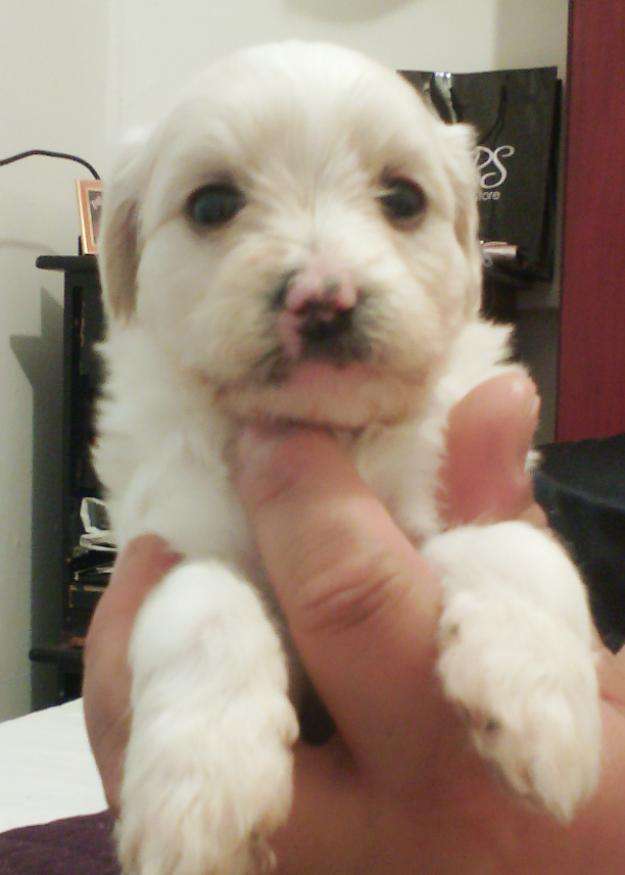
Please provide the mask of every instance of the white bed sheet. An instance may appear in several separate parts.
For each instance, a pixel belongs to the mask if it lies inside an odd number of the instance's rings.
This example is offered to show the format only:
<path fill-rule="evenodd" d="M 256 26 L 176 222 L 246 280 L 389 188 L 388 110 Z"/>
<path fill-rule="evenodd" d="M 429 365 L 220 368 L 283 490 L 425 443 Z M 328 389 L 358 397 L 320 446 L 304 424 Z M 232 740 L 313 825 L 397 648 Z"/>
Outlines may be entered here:
<path fill-rule="evenodd" d="M 48 822 L 56 819 L 101 811 L 106 807 L 104 795 L 88 742 L 84 722 L 82 703 L 81 699 L 63 705 L 42 710 L 20 718 L 0 723 L 0 832 L 16 827 Z"/>

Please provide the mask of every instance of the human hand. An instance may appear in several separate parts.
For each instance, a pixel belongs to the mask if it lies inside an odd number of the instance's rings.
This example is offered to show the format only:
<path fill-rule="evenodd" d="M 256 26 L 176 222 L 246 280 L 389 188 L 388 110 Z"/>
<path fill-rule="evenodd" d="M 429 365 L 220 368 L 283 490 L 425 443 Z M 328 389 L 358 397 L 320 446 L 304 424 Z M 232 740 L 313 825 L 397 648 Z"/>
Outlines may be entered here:
<path fill-rule="evenodd" d="M 441 696 L 433 667 L 440 591 L 436 580 L 334 443 L 325 434 L 298 431 L 285 435 L 256 436 L 245 448 L 240 487 L 266 567 L 307 670 L 337 723 L 338 735 L 321 750 L 298 748 L 294 808 L 289 822 L 274 839 L 282 875 L 328 872 L 400 875 L 417 872 L 480 874 L 485 872 L 528 873 L 622 872 L 625 858 L 625 652 L 618 659 L 603 651 L 600 665 L 603 696 L 604 768 L 599 791 L 566 828 L 503 789 L 467 742 L 467 734 L 457 714 Z M 454 410 L 449 437 L 449 457 L 443 472 L 450 518 L 459 523 L 478 516 L 493 519 L 525 514 L 532 502 L 523 462 L 535 420 L 529 387 L 514 383 L 518 398 L 510 399 L 511 378 L 505 377 L 479 388 Z M 484 485 L 485 470 L 492 478 Z"/>
<path fill-rule="evenodd" d="M 250 443 L 239 481 L 263 557 L 307 667 L 340 730 L 329 746 L 312 749 L 300 744 L 296 752 L 296 796 L 292 817 L 276 838 L 281 874 L 330 873 L 481 872 L 493 870 L 546 872 L 587 870 L 591 853 L 594 872 L 620 871 L 625 854 L 617 804 L 625 770 L 617 751 L 625 749 L 625 720 L 616 702 L 623 701 L 623 680 L 617 665 L 604 658 L 614 702 L 605 704 L 606 755 L 614 761 L 592 806 L 576 820 L 574 835 L 528 810 L 498 787 L 482 761 L 468 748 L 463 727 L 439 693 L 432 671 L 439 592 L 435 578 L 358 477 L 335 443 L 320 433 L 300 432 Z M 456 407 L 450 423 L 448 460 L 444 468 L 445 504 L 454 522 L 485 515 L 495 519 L 522 514 L 532 501 L 522 462 L 536 422 L 532 387 L 517 377 L 501 377 L 479 388 Z M 92 741 L 110 803 L 115 804 L 125 735 L 128 681 L 123 669 L 128 634 L 141 598 L 172 562 L 155 539 L 141 539 L 120 560 L 113 583 L 97 611 L 86 651 L 85 708 Z M 602 847 L 615 869 L 595 865 Z M 119 623 L 114 644 L 102 647 L 114 623 Z M 107 685 L 117 685 L 113 702 L 104 693 Z M 122 595 L 129 586 L 136 596 Z M 484 470 L 493 475 L 485 485 Z"/>

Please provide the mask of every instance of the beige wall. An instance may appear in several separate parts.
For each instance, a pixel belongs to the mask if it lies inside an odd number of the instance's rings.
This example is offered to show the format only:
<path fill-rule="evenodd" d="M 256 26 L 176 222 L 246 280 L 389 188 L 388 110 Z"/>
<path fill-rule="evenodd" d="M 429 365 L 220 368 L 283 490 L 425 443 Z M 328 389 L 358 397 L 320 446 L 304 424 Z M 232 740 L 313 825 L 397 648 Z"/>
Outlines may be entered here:
<path fill-rule="evenodd" d="M 320 39 L 340 42 L 367 53 L 396 68 L 447 69 L 457 71 L 557 64 L 564 71 L 566 56 L 566 0 L 233 0 L 208 3 L 203 0 L 132 0 L 111 0 L 113 44 L 110 62 L 111 89 L 109 109 L 113 133 L 130 124 L 142 122 L 157 115 L 183 81 L 217 57 L 243 45 L 288 38 Z"/>
<path fill-rule="evenodd" d="M 0 719 L 23 713 L 45 698 L 50 685 L 50 669 L 31 667 L 27 656 L 32 641 L 44 641 L 59 613 L 59 530 L 61 390 L 61 277 L 36 270 L 33 263 L 39 254 L 75 254 L 77 225 L 73 179 L 84 174 L 78 165 L 50 159 L 31 158 L 0 170 Z M 108 8 L 101 0 L 63 0 L 57 3 L 22 0 L 4 5 L 0 33 L 0 153 L 4 156 L 36 146 L 78 153 L 97 165 L 102 160 L 105 125 L 106 49 L 108 38 Z"/>

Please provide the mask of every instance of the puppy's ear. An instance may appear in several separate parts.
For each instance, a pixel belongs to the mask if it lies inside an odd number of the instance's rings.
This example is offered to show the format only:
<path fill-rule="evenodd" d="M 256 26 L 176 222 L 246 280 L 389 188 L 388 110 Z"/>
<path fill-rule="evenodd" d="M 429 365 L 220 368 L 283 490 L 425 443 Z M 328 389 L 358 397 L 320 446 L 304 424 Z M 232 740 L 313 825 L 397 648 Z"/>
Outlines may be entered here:
<path fill-rule="evenodd" d="M 453 187 L 456 199 L 455 230 L 456 236 L 465 254 L 468 271 L 468 316 L 478 312 L 481 302 L 482 278 L 482 255 L 479 240 L 479 215 L 478 208 L 479 178 L 474 158 L 475 132 L 471 126 L 464 124 L 441 124 L 441 135 L 443 139 L 443 149 L 446 168 Z"/>
<path fill-rule="evenodd" d="M 125 139 L 111 174 L 104 187 L 102 226 L 100 235 L 98 261 L 105 303 L 110 319 L 127 322 L 133 315 L 135 308 L 137 288 L 139 221 L 139 205 L 141 192 L 147 172 L 144 153 L 149 131 L 141 129 L 134 131 Z"/>

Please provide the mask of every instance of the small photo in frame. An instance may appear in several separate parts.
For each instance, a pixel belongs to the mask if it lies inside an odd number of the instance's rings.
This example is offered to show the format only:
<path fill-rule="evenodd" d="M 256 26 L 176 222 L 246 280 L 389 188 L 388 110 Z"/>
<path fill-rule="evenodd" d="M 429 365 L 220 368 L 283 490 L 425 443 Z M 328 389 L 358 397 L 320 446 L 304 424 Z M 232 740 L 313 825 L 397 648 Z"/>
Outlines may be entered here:
<path fill-rule="evenodd" d="M 76 181 L 81 229 L 82 251 L 85 254 L 97 254 L 97 243 L 99 234 L 102 209 L 102 181 L 93 179 Z"/>

